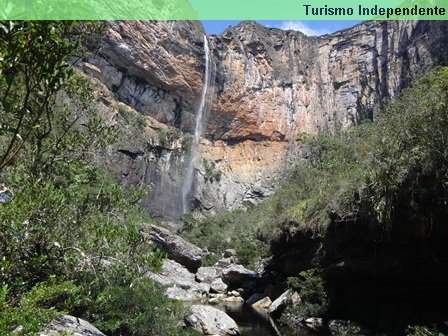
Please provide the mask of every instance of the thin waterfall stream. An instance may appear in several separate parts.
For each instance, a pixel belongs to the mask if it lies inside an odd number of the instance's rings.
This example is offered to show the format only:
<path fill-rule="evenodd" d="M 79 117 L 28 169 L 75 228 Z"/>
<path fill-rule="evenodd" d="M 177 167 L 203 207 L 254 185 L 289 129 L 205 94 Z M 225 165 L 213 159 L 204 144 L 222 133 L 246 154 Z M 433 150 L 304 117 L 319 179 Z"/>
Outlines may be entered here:
<path fill-rule="evenodd" d="M 212 72 L 212 67 L 208 42 L 206 34 L 204 37 L 205 68 L 204 78 L 204 84 L 202 89 L 199 108 L 198 108 L 195 119 L 195 125 L 192 144 L 191 143 L 189 159 L 186 168 L 186 172 L 181 186 L 182 202 L 182 211 L 184 214 L 190 212 L 190 203 L 191 195 L 194 183 L 195 174 L 195 170 L 199 163 L 200 156 L 199 153 L 199 143 L 204 131 L 206 115 L 207 115 L 209 89 Z"/>

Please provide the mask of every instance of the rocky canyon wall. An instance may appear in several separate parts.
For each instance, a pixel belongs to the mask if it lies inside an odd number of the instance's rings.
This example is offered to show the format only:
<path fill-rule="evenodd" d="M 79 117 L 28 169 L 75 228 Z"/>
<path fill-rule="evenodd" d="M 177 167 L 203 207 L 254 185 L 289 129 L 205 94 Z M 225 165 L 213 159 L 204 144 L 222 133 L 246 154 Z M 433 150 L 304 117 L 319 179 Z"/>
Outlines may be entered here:
<path fill-rule="evenodd" d="M 193 206 L 203 211 L 218 211 L 235 208 L 247 202 L 254 202 L 272 193 L 282 175 L 300 155 L 300 140 L 303 133 L 331 132 L 368 120 L 375 119 L 382 104 L 394 97 L 415 78 L 425 73 L 434 66 L 448 64 L 448 21 L 373 21 L 362 23 L 350 29 L 319 37 L 309 37 L 299 32 L 264 27 L 254 22 L 243 22 L 221 34 L 208 37 L 215 70 L 207 127 L 200 147 L 203 164 L 198 168 Z M 149 125 L 165 124 L 138 143 L 134 139 L 124 140 L 114 148 L 114 166 L 124 184 L 151 185 L 151 191 L 143 203 L 153 216 L 171 220 L 181 215 L 180 188 L 189 154 L 188 145 L 203 83 L 204 73 L 203 29 L 198 22 L 173 21 L 133 22 L 110 22 L 99 53 L 83 60 L 80 66 L 84 72 L 100 81 L 119 100 L 146 117 Z M 128 151 L 140 153 L 133 156 Z M 155 133 L 158 139 L 151 140 Z"/>

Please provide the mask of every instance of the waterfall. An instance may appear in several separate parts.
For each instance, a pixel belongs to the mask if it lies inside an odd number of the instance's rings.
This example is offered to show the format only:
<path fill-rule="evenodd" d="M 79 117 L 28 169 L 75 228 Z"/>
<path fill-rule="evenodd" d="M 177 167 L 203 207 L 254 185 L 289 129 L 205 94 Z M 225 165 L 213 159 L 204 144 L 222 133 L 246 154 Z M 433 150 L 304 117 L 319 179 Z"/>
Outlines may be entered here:
<path fill-rule="evenodd" d="M 189 213 L 190 209 L 190 199 L 193 186 L 195 169 L 198 166 L 200 157 L 199 152 L 199 142 L 204 130 L 206 113 L 208 105 L 207 102 L 209 87 L 211 76 L 211 63 L 208 42 L 206 35 L 204 35 L 205 70 L 204 77 L 205 77 L 200 100 L 200 104 L 195 117 L 195 125 L 192 144 L 191 145 L 189 159 L 186 170 L 181 189 L 182 197 L 182 209 L 183 213 Z"/>

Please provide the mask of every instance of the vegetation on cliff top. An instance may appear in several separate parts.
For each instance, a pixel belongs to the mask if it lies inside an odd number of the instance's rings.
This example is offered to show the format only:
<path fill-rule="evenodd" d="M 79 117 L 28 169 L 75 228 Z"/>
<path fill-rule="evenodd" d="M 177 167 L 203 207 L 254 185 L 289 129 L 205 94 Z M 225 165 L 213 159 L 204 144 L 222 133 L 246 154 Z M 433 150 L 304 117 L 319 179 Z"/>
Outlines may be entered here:
<path fill-rule="evenodd" d="M 166 299 L 163 291 L 152 281 L 144 277 L 145 271 L 160 269 L 163 261 L 160 253 L 153 253 L 153 248 L 140 233 L 141 223 L 150 221 L 138 207 L 139 191 L 128 193 L 111 180 L 107 171 L 92 164 L 94 153 L 114 139 L 115 129 L 102 119 L 96 109 L 89 81 L 77 75 L 68 62 L 82 55 L 94 36 L 93 32 L 101 30 L 101 25 L 87 23 L 63 22 L 0 22 L 0 181 L 14 193 L 12 201 L 0 207 L 0 335 L 33 335 L 43 330 L 46 322 L 57 314 L 67 313 L 86 319 L 109 335 L 167 335 L 190 334 L 181 324 L 187 311 L 180 303 Z"/>

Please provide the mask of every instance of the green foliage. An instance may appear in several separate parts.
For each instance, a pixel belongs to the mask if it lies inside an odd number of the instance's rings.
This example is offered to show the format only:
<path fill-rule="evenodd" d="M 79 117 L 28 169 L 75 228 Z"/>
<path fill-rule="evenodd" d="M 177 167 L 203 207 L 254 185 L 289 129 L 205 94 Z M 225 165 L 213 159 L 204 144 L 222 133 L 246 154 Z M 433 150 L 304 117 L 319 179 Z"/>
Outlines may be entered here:
<path fill-rule="evenodd" d="M 406 333 L 407 336 L 444 336 L 444 334 L 433 328 L 430 328 L 426 326 L 411 326 L 407 328 Z"/>
<path fill-rule="evenodd" d="M 36 305 L 32 297 L 33 293 L 29 295 L 24 296 L 20 302 L 15 304 L 8 301 L 9 288 L 5 284 L 0 290 L 0 335 L 34 335 L 41 330 L 43 324 L 47 321 L 57 316 L 57 312 L 51 308 L 44 308 Z"/>
<path fill-rule="evenodd" d="M 238 241 L 239 229 L 235 230 L 235 235 L 230 234 L 234 228 L 241 226 L 268 244 L 283 235 L 293 236 L 298 232 L 307 232 L 316 237 L 324 235 L 331 222 L 360 222 L 377 224 L 371 226 L 387 232 L 394 222 L 405 219 L 417 235 L 425 231 L 424 227 L 431 227 L 431 222 L 447 198 L 446 184 L 448 180 L 447 162 L 448 158 L 448 67 L 435 70 L 415 83 L 413 87 L 402 92 L 401 96 L 387 107 L 375 123 L 365 123 L 334 135 L 320 134 L 316 136 L 304 136 L 304 150 L 307 158 L 295 166 L 272 197 L 243 211 L 237 211 L 205 220 L 204 224 L 211 225 L 214 230 L 199 227 L 194 231 L 210 245 L 218 248 L 227 239 Z M 427 200 L 426 210 L 422 212 L 418 200 Z"/>
<path fill-rule="evenodd" d="M 332 330 L 332 335 L 335 336 L 348 336 L 363 335 L 366 333 L 363 333 L 361 328 L 356 324 L 351 322 L 352 321 L 347 321 L 344 323 L 342 323 L 335 328 L 335 330 Z"/>
<path fill-rule="evenodd" d="M 161 128 L 157 129 L 157 133 L 159 141 L 160 146 L 163 147 L 170 148 L 173 144 L 173 143 L 181 138 L 181 134 L 182 134 L 180 130 L 174 127 L 168 127 L 166 128 Z"/>
<path fill-rule="evenodd" d="M 292 277 L 288 278 L 288 283 L 292 289 L 297 290 L 301 298 L 301 302 L 298 306 L 288 307 L 282 315 L 281 319 L 282 323 L 291 324 L 293 317 L 298 316 L 306 318 L 311 317 L 325 316 L 327 312 L 329 304 L 328 298 L 325 287 L 325 283 L 319 271 L 315 269 L 312 269 L 300 272 L 299 277 Z"/>
<path fill-rule="evenodd" d="M 280 322 L 291 327 L 295 327 L 296 322 L 298 318 L 305 319 L 309 317 L 325 317 L 328 312 L 329 304 L 328 296 L 326 292 L 324 279 L 322 279 L 321 272 L 315 269 L 312 269 L 300 272 L 299 277 L 288 277 L 288 286 L 299 293 L 301 300 L 300 304 L 287 307 L 280 317 Z M 351 327 L 346 330 L 347 333 L 342 332 L 341 335 L 356 335 L 354 328 Z"/>
<path fill-rule="evenodd" d="M 184 132 L 182 136 L 182 149 L 184 150 L 188 150 L 190 149 L 194 138 L 192 134 L 188 132 Z"/>
<path fill-rule="evenodd" d="M 203 159 L 203 164 L 205 172 L 205 179 L 210 182 L 215 182 L 213 181 L 219 182 L 221 178 L 221 171 L 216 167 L 216 163 L 212 161 L 206 160 L 208 159 Z"/>
<path fill-rule="evenodd" d="M 256 267 L 258 262 L 267 255 L 268 249 L 267 245 L 257 239 L 254 228 L 249 225 L 251 218 L 244 216 L 248 213 L 243 210 L 237 210 L 232 212 L 220 214 L 198 221 L 186 228 L 184 235 L 188 240 L 202 247 L 206 247 L 212 252 L 216 254 L 221 254 L 227 249 L 231 248 L 236 250 L 239 261 L 243 264 L 252 268 Z"/>
<path fill-rule="evenodd" d="M 146 126 L 146 122 L 145 117 L 127 107 L 123 104 L 119 103 L 118 109 L 119 115 L 127 124 L 131 126 L 133 130 L 143 131 Z"/>
<path fill-rule="evenodd" d="M 211 253 L 213 254 L 209 254 L 204 257 L 202 262 L 202 266 L 206 267 L 207 266 L 212 266 L 221 259 L 221 255 L 219 254 L 215 254 Z"/>
<path fill-rule="evenodd" d="M 98 316 L 97 324 L 106 334 L 121 335 L 174 335 L 191 335 L 196 334 L 188 330 L 183 330 L 182 324 L 184 319 L 188 312 L 184 306 L 179 302 L 168 300 L 165 297 L 162 290 L 149 279 L 138 279 L 132 282 L 130 286 L 109 286 L 97 297 L 97 301 L 95 305 L 97 309 L 94 314 Z"/>
<path fill-rule="evenodd" d="M 14 200 L 0 208 L 0 314 L 0 334 L 7 335 L 20 326 L 19 335 L 31 335 L 44 328 L 44 323 L 61 313 L 68 313 L 102 326 L 108 335 L 175 335 L 187 333 L 179 323 L 185 315 L 185 309 L 179 304 L 169 300 L 153 282 L 141 279 L 147 271 L 159 271 L 163 264 L 164 254 L 153 247 L 141 233 L 143 223 L 153 221 L 146 217 L 138 205 L 142 195 L 142 190 L 125 190 L 114 182 L 107 170 L 92 164 L 95 151 L 101 150 L 114 139 L 115 131 L 96 108 L 90 82 L 76 73 L 66 62 L 69 56 L 76 55 L 82 49 L 79 24 L 66 22 L 7 22 L 0 25 L 0 100 L 1 129 L 0 137 L 0 181 L 14 192 Z"/>
<path fill-rule="evenodd" d="M 87 35 L 91 32 L 88 28 L 89 24 L 80 24 L 74 21 L 37 22 L 25 21 L 1 21 L 0 26 L 0 142 L 0 171 L 12 163 L 19 153 L 26 147 L 30 147 L 33 161 L 39 161 L 43 153 L 58 145 L 58 138 L 50 143 L 48 139 L 50 134 L 54 134 L 53 127 L 56 122 L 53 106 L 54 100 L 58 92 L 64 88 L 74 73 L 73 69 L 67 65 L 68 58 L 76 56 Z"/>

